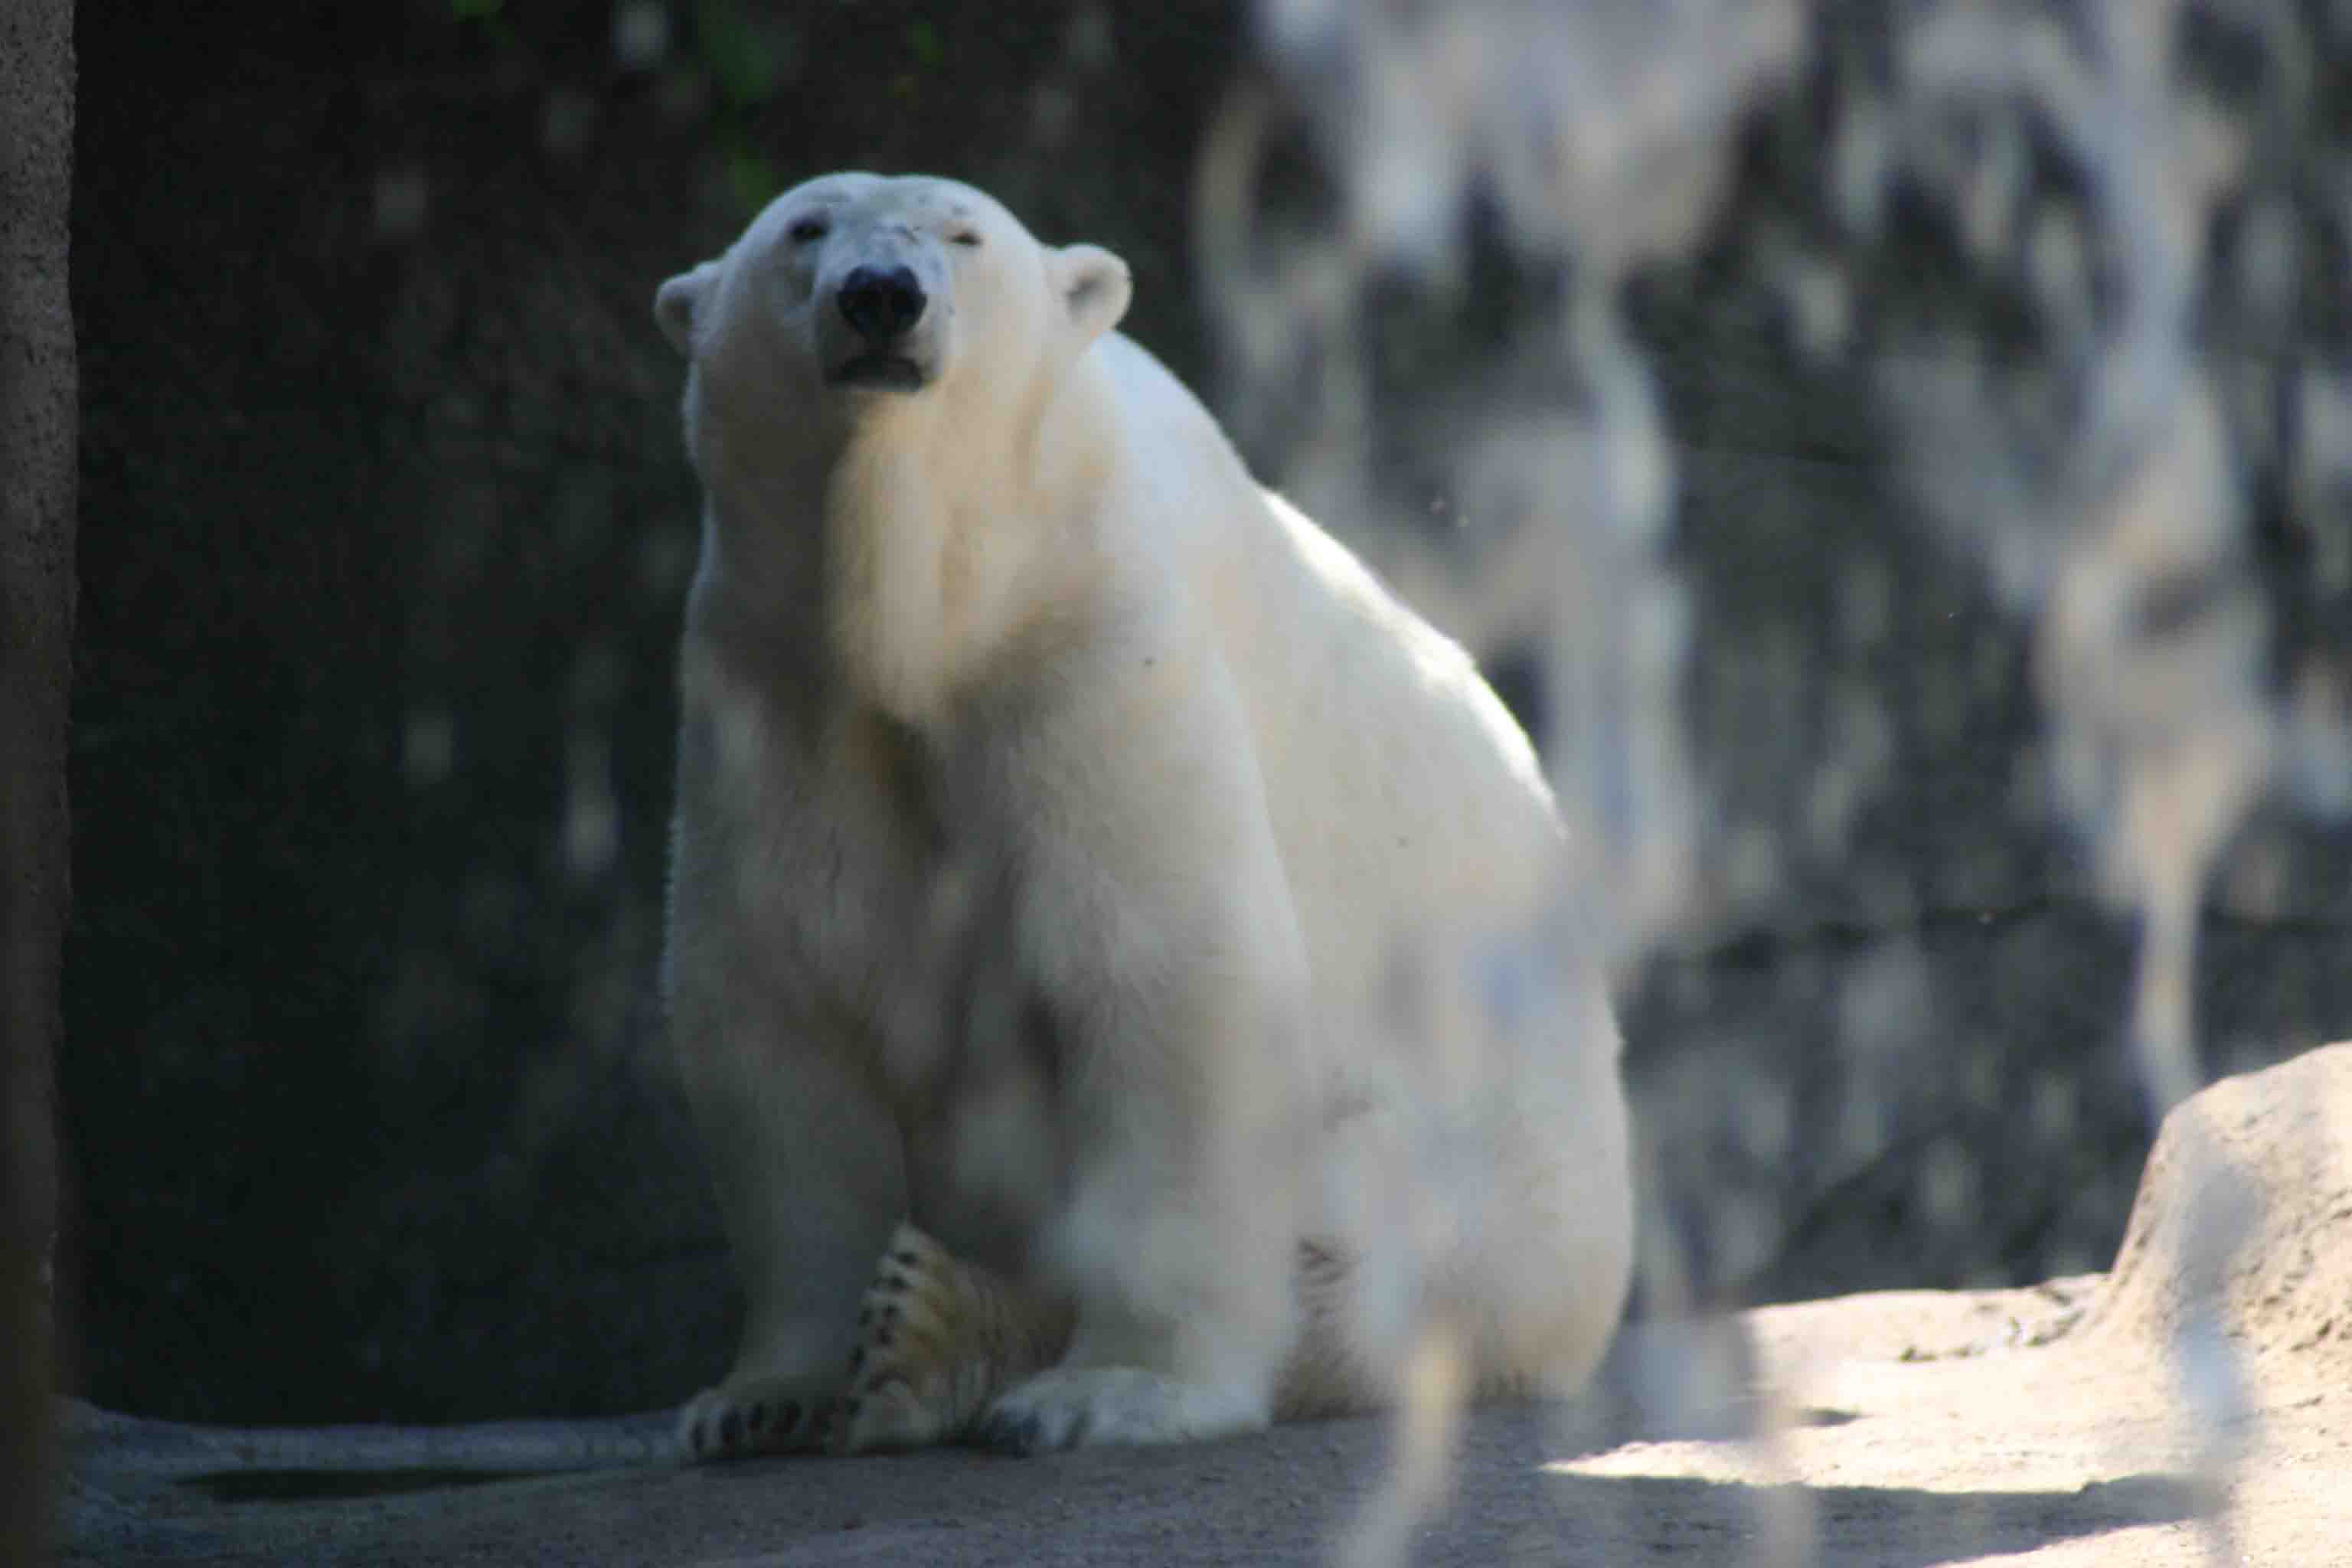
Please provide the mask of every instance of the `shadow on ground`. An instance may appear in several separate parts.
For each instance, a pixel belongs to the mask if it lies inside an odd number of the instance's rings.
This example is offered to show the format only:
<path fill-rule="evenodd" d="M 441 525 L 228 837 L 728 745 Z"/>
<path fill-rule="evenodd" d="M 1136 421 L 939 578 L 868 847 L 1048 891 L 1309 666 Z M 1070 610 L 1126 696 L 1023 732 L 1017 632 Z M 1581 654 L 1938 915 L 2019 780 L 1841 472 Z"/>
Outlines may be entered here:
<path fill-rule="evenodd" d="M 692 1469 L 664 1461 L 537 1475 L 444 1463 L 287 1466 L 246 1436 L 84 1413 L 63 1562 L 300 1561 L 327 1563 L 716 1563 L 1139 1564 L 1322 1563 L 1379 1474 L 1389 1436 L 1379 1420 L 1336 1421 L 1191 1447 L 1005 1459 L 956 1450 L 857 1460 L 779 1459 Z M 1563 1473 L 1549 1467 L 1616 1443 L 1579 1442 L 1557 1412 L 1510 1408 L 1479 1413 L 1468 1428 L 1454 1504 L 1417 1542 L 1416 1563 L 1743 1562 L 1790 1506 L 1809 1512 L 1820 1537 L 1813 1562 L 1917 1568 L 2195 1517 L 2190 1483 L 2150 1474 L 2075 1489 L 1948 1492 L 1908 1488 L 1828 1487 L 1800 1491 L 1736 1481 Z M 1871 1419 L 1822 1410 L 1824 1424 Z M 380 1433 L 378 1460 L 401 1438 Z"/>

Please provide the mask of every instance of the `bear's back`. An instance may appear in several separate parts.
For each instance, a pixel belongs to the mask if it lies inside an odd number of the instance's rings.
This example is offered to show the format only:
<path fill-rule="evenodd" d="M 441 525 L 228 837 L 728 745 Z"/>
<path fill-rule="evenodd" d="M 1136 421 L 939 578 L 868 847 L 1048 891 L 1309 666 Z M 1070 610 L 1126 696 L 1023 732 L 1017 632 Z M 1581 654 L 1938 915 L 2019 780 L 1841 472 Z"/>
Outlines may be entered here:
<path fill-rule="evenodd" d="M 1402 605 L 1337 538 L 1253 479 L 1206 408 L 1146 350 L 1114 333 L 1094 348 L 1116 387 L 1129 456 L 1153 504 L 1138 524 L 1153 534 L 1153 552 L 1205 616 L 1246 706 L 1270 816 L 1299 915 L 1318 994 L 1328 1008 L 1356 1009 L 1380 994 L 1401 942 L 1465 922 L 1519 927 L 1542 904 L 1560 867 L 1560 830 L 1532 747 L 1462 649 Z"/>

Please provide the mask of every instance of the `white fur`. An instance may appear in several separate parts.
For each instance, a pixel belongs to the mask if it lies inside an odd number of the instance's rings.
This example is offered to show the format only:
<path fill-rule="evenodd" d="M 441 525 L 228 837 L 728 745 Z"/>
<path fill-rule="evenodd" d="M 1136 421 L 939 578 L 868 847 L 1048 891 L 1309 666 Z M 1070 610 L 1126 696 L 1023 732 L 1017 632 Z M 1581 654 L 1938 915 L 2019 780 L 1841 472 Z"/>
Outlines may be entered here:
<path fill-rule="evenodd" d="M 1097 247 L 1045 248 L 984 194 L 948 182 L 842 174 L 780 196 L 725 256 L 663 285 L 656 313 L 691 362 L 685 423 L 708 499 L 701 567 L 688 604 L 668 971 L 674 1037 L 751 1300 L 737 1366 L 685 1416 L 699 1451 L 759 1446 L 735 1435 L 838 1395 L 870 1266 L 898 1219 L 1076 1309 L 1063 1362 L 1001 1402 L 1044 1443 L 1176 1439 L 1377 1400 L 1405 1341 L 1438 1321 L 1469 1345 L 1485 1387 L 1580 1384 L 1605 1343 L 1625 1290 L 1632 1230 L 1617 1039 L 1599 979 L 1550 919 L 1567 868 L 1559 825 L 1529 746 L 1464 654 L 1392 599 L 1341 545 L 1250 479 L 1209 415 L 1151 356 L 1112 331 L 1129 299 L 1126 267 Z M 908 266 L 930 300 L 906 349 L 928 377 L 917 391 L 831 384 L 825 373 L 856 350 L 834 291 L 861 264 Z M 1294 1289 L 1302 1241 L 1336 1264 Z"/>

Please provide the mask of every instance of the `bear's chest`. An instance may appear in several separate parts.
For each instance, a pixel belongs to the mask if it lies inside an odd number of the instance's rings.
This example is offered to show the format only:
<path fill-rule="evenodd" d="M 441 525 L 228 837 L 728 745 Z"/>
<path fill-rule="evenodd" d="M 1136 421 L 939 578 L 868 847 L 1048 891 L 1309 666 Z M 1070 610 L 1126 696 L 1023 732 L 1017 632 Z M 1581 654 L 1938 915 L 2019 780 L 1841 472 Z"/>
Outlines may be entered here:
<path fill-rule="evenodd" d="M 828 723 L 811 745 L 793 746 L 790 758 L 772 759 L 762 826 L 771 862 L 788 873 L 793 886 L 780 889 L 778 917 L 793 928 L 794 945 L 821 959 L 812 978 L 860 1012 L 894 1005 L 940 966 L 943 868 L 953 859 L 940 821 L 937 795 L 919 749 L 902 727 L 877 714 L 863 712 Z"/>

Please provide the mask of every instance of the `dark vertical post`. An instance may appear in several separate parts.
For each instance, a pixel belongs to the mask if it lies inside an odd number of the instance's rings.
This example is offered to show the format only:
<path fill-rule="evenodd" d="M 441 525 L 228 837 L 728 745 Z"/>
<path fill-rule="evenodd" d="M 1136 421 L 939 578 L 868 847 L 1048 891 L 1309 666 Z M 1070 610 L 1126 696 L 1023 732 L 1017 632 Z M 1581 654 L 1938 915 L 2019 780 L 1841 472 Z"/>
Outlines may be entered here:
<path fill-rule="evenodd" d="M 65 752 L 75 581 L 73 565 L 77 480 L 77 367 L 68 282 L 74 71 L 71 0 L 8 0 L 0 6 L 0 1564 L 31 1563 L 45 1556 L 58 1458 L 52 1418 L 56 1336 L 49 1281 L 58 1214 L 56 1065 L 59 1031 L 58 974 L 69 875 Z"/>

